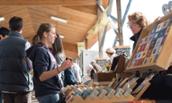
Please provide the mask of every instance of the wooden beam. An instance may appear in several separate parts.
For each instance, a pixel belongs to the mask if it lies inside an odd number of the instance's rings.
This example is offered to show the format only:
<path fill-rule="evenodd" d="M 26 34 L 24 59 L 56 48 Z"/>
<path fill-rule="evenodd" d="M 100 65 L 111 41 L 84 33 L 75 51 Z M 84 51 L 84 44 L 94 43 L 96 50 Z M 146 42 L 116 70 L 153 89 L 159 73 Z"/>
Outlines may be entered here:
<path fill-rule="evenodd" d="M 0 0 L 1 4 L 0 2 L 0 5 L 41 5 L 45 4 L 49 5 L 50 4 L 55 4 L 53 5 L 57 4 L 61 4 L 63 2 L 60 0 Z"/>
<path fill-rule="evenodd" d="M 103 7 L 106 8 L 107 8 L 109 4 L 109 0 L 101 0 L 102 2 Z"/>
<path fill-rule="evenodd" d="M 118 25 L 118 31 L 119 41 L 119 45 L 123 45 L 123 39 L 122 26 L 122 20 L 121 7 L 121 0 L 116 0 L 117 12 L 118 19 L 117 17 Z"/>
<path fill-rule="evenodd" d="M 79 5 L 77 6 L 86 5 L 84 6 L 89 5 L 96 5 L 96 0 L 64 0 L 63 3 L 64 6 L 76 6 Z"/>
<path fill-rule="evenodd" d="M 75 52 L 69 51 L 70 50 L 65 50 L 65 55 L 68 57 L 77 58 L 78 56 L 79 55 Z"/>
<path fill-rule="evenodd" d="M 87 37 L 85 41 L 86 47 L 87 49 L 91 47 L 91 45 L 92 47 L 94 43 L 95 44 L 98 39 L 98 34 L 94 34 L 96 35 L 90 36 L 88 39 Z"/>
<path fill-rule="evenodd" d="M 80 11 L 81 12 L 89 13 L 97 15 L 97 6 L 64 6 L 68 8 L 69 8 Z"/>
<path fill-rule="evenodd" d="M 96 0 L 0 0 L 0 5 L 59 5 L 70 6 L 74 6 L 81 5 L 79 6 L 84 5 L 96 5 Z"/>
<path fill-rule="evenodd" d="M 103 58 L 103 48 L 106 34 L 108 27 L 108 25 L 107 25 L 100 31 L 99 32 L 99 57 L 102 58 Z"/>

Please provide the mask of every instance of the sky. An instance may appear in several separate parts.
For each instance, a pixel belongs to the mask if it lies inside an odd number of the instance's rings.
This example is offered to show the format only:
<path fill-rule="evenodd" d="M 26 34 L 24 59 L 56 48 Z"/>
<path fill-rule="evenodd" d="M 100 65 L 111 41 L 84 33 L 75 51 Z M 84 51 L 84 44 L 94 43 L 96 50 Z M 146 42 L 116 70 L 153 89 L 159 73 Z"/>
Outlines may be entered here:
<path fill-rule="evenodd" d="M 132 2 L 129 9 L 128 14 L 132 14 L 134 12 L 142 12 L 148 20 L 150 23 L 154 21 L 157 17 L 162 17 L 163 15 L 162 11 L 162 7 L 164 4 L 168 4 L 169 1 L 172 1 L 172 0 L 132 0 Z M 132 35 L 132 33 L 128 27 L 127 26 L 127 22 L 128 22 L 127 18 L 126 18 L 123 28 L 123 33 L 124 45 L 129 45 L 132 49 L 132 46 L 133 42 L 129 39 Z M 112 47 L 114 41 L 115 35 L 113 32 L 113 30 L 109 30 L 106 35 L 105 41 L 104 44 L 104 48 L 102 49 L 106 50 L 106 48 Z M 129 0 L 121 0 L 122 11 L 122 15 L 124 13 L 126 6 Z M 98 50 L 98 43 L 97 43 L 89 50 Z M 113 11 L 112 11 L 114 16 L 116 16 L 116 7 L 114 7 Z M 117 0 L 113 0 L 115 1 Z"/>

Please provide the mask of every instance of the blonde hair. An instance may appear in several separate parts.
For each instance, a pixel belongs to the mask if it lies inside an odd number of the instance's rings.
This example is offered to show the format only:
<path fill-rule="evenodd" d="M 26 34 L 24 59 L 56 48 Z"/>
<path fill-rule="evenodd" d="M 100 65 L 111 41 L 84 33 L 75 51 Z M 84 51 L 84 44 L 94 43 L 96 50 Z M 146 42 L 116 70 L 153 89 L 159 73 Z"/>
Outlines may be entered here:
<path fill-rule="evenodd" d="M 129 22 L 133 22 L 137 24 L 142 28 L 146 27 L 148 24 L 148 22 L 145 16 L 140 12 L 134 12 L 134 13 L 128 16 L 128 18 Z"/>

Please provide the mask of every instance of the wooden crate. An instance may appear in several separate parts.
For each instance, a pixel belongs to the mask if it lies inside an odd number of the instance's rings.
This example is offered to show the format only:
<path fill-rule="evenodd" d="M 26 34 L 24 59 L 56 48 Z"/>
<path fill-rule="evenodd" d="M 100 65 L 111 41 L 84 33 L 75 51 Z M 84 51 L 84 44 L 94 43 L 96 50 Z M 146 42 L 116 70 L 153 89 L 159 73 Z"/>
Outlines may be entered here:
<path fill-rule="evenodd" d="M 107 81 L 112 81 L 113 78 L 115 78 L 115 73 L 113 72 L 99 72 L 97 73 L 96 74 L 96 80 L 94 80 L 98 82 Z"/>
<path fill-rule="evenodd" d="M 127 65 L 126 71 L 141 71 L 149 69 L 156 70 L 166 70 L 169 66 L 171 62 L 172 58 L 172 24 L 172 14 L 170 14 L 168 15 L 161 18 L 161 19 L 154 22 L 145 29 L 142 32 L 132 56 L 131 61 L 130 59 Z"/>

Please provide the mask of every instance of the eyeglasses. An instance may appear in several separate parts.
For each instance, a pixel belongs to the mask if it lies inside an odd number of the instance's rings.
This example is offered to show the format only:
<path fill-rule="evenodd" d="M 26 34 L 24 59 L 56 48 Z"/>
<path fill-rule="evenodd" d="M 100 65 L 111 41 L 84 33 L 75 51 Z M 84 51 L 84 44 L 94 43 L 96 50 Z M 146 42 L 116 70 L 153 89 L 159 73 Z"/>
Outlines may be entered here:
<path fill-rule="evenodd" d="M 140 26 L 136 23 L 132 22 L 128 22 L 128 27 L 132 28 L 133 27 Z"/>
<path fill-rule="evenodd" d="M 50 31 L 49 33 L 56 35 L 56 32 L 54 32 Z"/>

